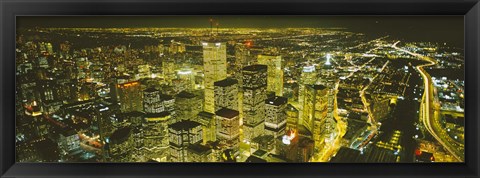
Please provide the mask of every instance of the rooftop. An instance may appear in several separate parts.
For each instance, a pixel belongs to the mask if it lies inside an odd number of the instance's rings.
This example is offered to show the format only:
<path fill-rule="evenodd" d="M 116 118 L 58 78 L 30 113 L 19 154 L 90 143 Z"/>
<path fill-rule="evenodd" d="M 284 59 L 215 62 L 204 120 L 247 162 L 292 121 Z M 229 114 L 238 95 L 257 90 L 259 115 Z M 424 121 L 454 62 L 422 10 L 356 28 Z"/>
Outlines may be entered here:
<path fill-rule="evenodd" d="M 149 113 L 145 114 L 145 118 L 154 118 L 165 117 L 171 114 L 169 113 L 171 112 L 166 111 L 162 111 L 164 112 L 156 113 Z"/>
<path fill-rule="evenodd" d="M 247 71 L 254 71 L 267 70 L 267 65 L 263 65 L 255 64 L 254 65 L 250 65 L 243 68 L 242 70 Z"/>
<path fill-rule="evenodd" d="M 176 95 L 176 97 L 185 98 L 194 98 L 196 95 L 192 93 L 184 91 L 182 91 Z"/>
<path fill-rule="evenodd" d="M 188 148 L 189 150 L 198 154 L 202 154 L 211 152 L 211 149 L 209 147 L 199 144 L 192 144 L 188 146 Z"/>
<path fill-rule="evenodd" d="M 278 106 L 284 104 L 286 104 L 288 99 L 284 97 L 276 96 L 274 97 L 268 98 L 268 99 L 264 101 L 266 102 L 264 103 L 273 105 Z"/>
<path fill-rule="evenodd" d="M 228 78 L 226 78 L 226 79 L 214 82 L 214 86 L 219 86 L 224 87 L 233 85 L 238 83 L 238 81 L 234 79 Z"/>
<path fill-rule="evenodd" d="M 169 100 L 175 99 L 170 95 L 164 94 L 160 94 L 160 97 L 162 101 Z"/>
<path fill-rule="evenodd" d="M 169 128 L 171 128 L 175 130 L 189 130 L 196 127 L 201 125 L 200 123 L 193 121 L 188 120 L 184 120 L 184 121 L 177 122 L 173 124 L 169 125 Z"/>
<path fill-rule="evenodd" d="M 252 154 L 252 155 L 260 157 L 262 157 L 268 153 L 267 151 L 260 149 L 256 151 Z"/>
<path fill-rule="evenodd" d="M 239 115 L 239 112 L 238 111 L 226 108 L 223 108 L 219 110 L 216 113 L 216 115 L 226 118 L 231 118 L 235 117 Z"/>
<path fill-rule="evenodd" d="M 149 93 L 154 92 L 158 92 L 160 91 L 152 87 L 150 87 L 146 89 L 145 88 L 144 92 L 151 92 Z"/>
<path fill-rule="evenodd" d="M 114 144 L 120 144 L 127 140 L 130 135 L 131 131 L 131 128 L 129 127 L 122 127 L 124 128 L 120 128 L 114 131 L 110 137 L 111 143 Z"/>
<path fill-rule="evenodd" d="M 202 111 L 198 113 L 198 117 L 199 116 L 207 118 L 213 118 L 213 117 L 215 114 L 208 112 Z"/>

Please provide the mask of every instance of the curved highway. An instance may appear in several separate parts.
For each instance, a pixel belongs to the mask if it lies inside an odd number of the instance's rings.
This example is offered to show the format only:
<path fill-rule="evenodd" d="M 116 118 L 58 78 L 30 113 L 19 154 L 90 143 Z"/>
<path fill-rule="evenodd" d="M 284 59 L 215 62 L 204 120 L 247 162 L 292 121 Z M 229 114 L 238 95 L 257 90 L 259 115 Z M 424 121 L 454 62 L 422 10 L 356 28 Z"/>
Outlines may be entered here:
<path fill-rule="evenodd" d="M 411 52 L 396 46 L 400 41 L 398 41 L 391 46 L 391 47 L 395 49 L 407 53 L 429 63 L 421 65 L 416 66 L 417 71 L 421 74 L 424 82 L 424 92 L 420 106 L 421 114 L 421 119 L 424 125 L 427 130 L 445 149 L 459 161 L 464 161 L 464 155 L 462 149 L 459 147 L 454 145 L 454 142 L 452 142 L 450 137 L 443 132 L 442 133 L 439 124 L 434 123 L 439 119 L 434 116 L 432 118 L 432 108 L 433 103 L 432 96 L 433 96 L 432 81 L 430 75 L 423 69 L 426 67 L 433 66 L 437 64 L 435 60 L 429 57 L 424 56 L 420 54 Z"/>

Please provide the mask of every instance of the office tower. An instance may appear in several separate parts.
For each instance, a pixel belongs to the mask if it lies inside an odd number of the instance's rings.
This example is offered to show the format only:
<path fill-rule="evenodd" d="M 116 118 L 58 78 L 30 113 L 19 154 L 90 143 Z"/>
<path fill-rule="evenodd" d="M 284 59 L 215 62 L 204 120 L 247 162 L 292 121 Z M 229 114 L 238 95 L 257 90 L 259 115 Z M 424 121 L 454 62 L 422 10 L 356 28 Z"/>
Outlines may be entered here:
<path fill-rule="evenodd" d="M 235 59 L 236 57 L 235 64 L 236 68 L 238 72 L 241 72 L 242 68 L 253 63 L 253 56 L 251 55 L 250 48 L 252 46 L 252 42 L 250 41 L 248 41 L 244 43 L 239 43 L 235 44 Z"/>
<path fill-rule="evenodd" d="M 170 148 L 169 146 L 170 160 L 172 162 L 185 162 L 187 159 L 187 147 L 192 144 L 202 143 L 202 127 L 200 123 L 193 121 L 185 120 L 183 121 L 177 122 L 173 124 L 169 125 L 169 136 Z"/>
<path fill-rule="evenodd" d="M 302 130 L 304 130 L 302 126 L 301 120 L 303 119 L 304 111 L 304 103 L 306 86 L 315 84 L 315 83 L 317 79 L 317 72 L 315 66 L 308 63 L 302 68 L 302 69 L 300 78 L 298 82 L 299 82 L 298 95 L 298 102 L 299 118 L 300 119 L 299 126 L 302 127 L 299 131 Z M 308 134 L 308 133 L 312 133 L 310 132 L 304 132 Z M 303 131 L 301 132 L 298 133 L 304 133 Z"/>
<path fill-rule="evenodd" d="M 181 80 L 180 81 L 184 87 L 184 90 L 190 91 L 194 89 L 195 85 L 195 77 L 192 68 L 183 68 L 177 71 L 177 78 Z"/>
<path fill-rule="evenodd" d="M 76 152 L 80 150 L 80 140 L 78 134 L 75 130 L 63 128 L 61 128 L 57 130 L 59 131 L 58 146 L 60 153 L 59 152 L 61 160 L 68 160 L 69 157 L 73 156 Z"/>
<path fill-rule="evenodd" d="M 164 107 L 164 111 L 168 111 L 170 114 L 172 118 L 171 120 L 170 118 L 169 124 L 175 123 L 176 116 L 175 105 L 175 98 L 170 95 L 162 94 L 161 93 L 160 97 Z"/>
<path fill-rule="evenodd" d="M 221 109 L 222 108 L 226 108 L 239 111 L 238 110 L 238 101 L 238 84 L 237 80 L 228 78 L 227 79 L 221 80 L 214 83 L 215 105 L 215 111 L 217 111 Z"/>
<path fill-rule="evenodd" d="M 235 49 L 234 47 L 235 53 L 235 65 L 234 74 L 236 79 L 238 80 L 239 86 L 243 86 L 242 75 L 242 68 L 253 63 L 254 62 L 253 60 L 254 58 L 252 54 L 250 49 L 252 45 L 252 41 L 249 41 L 245 43 L 239 43 L 235 44 Z"/>
<path fill-rule="evenodd" d="M 326 62 L 322 70 L 321 79 L 317 80 L 317 84 L 323 85 L 327 87 L 327 114 L 325 120 L 324 128 L 323 129 L 322 134 L 324 134 L 326 139 L 325 142 L 328 146 L 332 146 L 334 138 L 337 134 L 343 134 L 338 132 L 337 125 L 345 126 L 346 123 L 340 120 L 340 123 L 336 123 L 339 121 L 334 116 L 337 111 L 335 106 L 337 90 L 336 83 L 337 85 L 337 79 L 334 73 L 333 66 L 330 61 L 330 54 L 327 54 Z"/>
<path fill-rule="evenodd" d="M 304 101 L 305 95 L 305 91 L 306 85 L 310 85 L 315 84 L 315 83 L 317 79 L 317 73 L 314 65 L 308 65 L 303 67 L 301 74 L 299 89 L 299 102 L 301 105 Z"/>
<path fill-rule="evenodd" d="M 161 94 L 159 90 L 153 88 L 149 88 L 143 91 L 143 111 L 146 113 L 159 113 L 163 111 L 164 111 L 164 107 L 160 97 Z"/>
<path fill-rule="evenodd" d="M 301 122 L 312 134 L 315 144 L 315 148 L 316 152 L 324 148 L 325 144 L 325 140 L 331 137 L 330 133 L 334 127 L 332 121 L 333 118 L 329 118 L 329 105 L 330 104 L 329 100 L 332 90 L 326 86 L 322 85 L 307 85 L 305 89 L 305 97 L 303 109 L 303 116 Z"/>
<path fill-rule="evenodd" d="M 145 154 L 144 139 L 144 132 L 143 134 L 144 129 L 145 117 L 145 113 L 136 111 L 132 111 L 134 112 L 115 114 L 119 119 L 123 121 L 123 126 L 127 125 L 131 126 L 132 130 L 133 143 L 132 144 L 133 149 L 132 154 L 132 161 L 138 162 L 139 161 L 145 161 Z M 118 127 L 122 127 L 120 126 L 115 126 Z"/>
<path fill-rule="evenodd" d="M 119 84 L 117 84 L 117 88 L 119 99 L 120 106 L 120 110 L 123 112 L 142 111 L 143 109 L 142 100 L 143 102 L 142 95 L 141 86 L 139 82 L 137 81 L 132 81 L 134 82 L 130 82 Z"/>
<path fill-rule="evenodd" d="M 130 127 L 124 127 L 118 129 L 113 132 L 111 136 L 107 139 L 106 140 L 107 146 L 106 146 L 108 154 L 109 161 L 114 162 L 130 162 L 132 158 L 131 153 L 133 149 L 132 142 L 133 142 L 132 135 L 132 128 Z"/>
<path fill-rule="evenodd" d="M 265 102 L 266 115 L 265 124 L 265 132 L 266 134 L 274 136 L 275 139 L 284 135 L 285 135 L 285 130 L 287 122 L 286 108 L 287 106 L 287 98 L 283 97 L 275 96 L 276 97 L 268 98 Z"/>
<path fill-rule="evenodd" d="M 283 77 L 282 60 L 281 56 L 263 55 L 258 55 L 257 59 L 259 64 L 267 65 L 268 67 L 267 71 L 268 73 L 268 78 L 267 91 L 274 91 L 276 96 L 283 96 Z"/>
<path fill-rule="evenodd" d="M 216 141 L 216 125 L 215 114 L 203 111 L 201 111 L 198 115 L 197 121 L 202 124 L 203 138 L 203 143 L 204 145 L 208 143 L 206 142 L 212 142 Z"/>
<path fill-rule="evenodd" d="M 226 43 L 222 42 L 202 42 L 203 50 L 203 55 L 204 79 L 205 93 L 204 97 L 205 101 L 204 105 L 204 110 L 211 113 L 215 113 L 214 98 L 214 82 L 225 79 L 227 76 L 226 50 Z"/>
<path fill-rule="evenodd" d="M 110 92 L 109 94 L 113 102 L 118 103 L 119 101 L 119 89 L 118 84 L 121 84 L 129 82 L 130 78 L 129 76 L 123 76 L 124 75 L 120 76 L 114 77 L 110 80 L 109 84 Z M 75 95 L 75 100 L 75 101 L 79 101 L 76 98 L 77 98 L 76 94 L 77 88 L 73 82 L 72 84 L 72 88 L 70 92 L 71 93 Z"/>
<path fill-rule="evenodd" d="M 187 158 L 186 162 L 214 162 L 213 152 L 212 149 L 204 145 L 200 144 L 196 143 L 198 144 L 192 144 L 187 147 Z"/>
<path fill-rule="evenodd" d="M 254 138 L 264 133 L 265 110 L 265 106 L 264 102 L 267 98 L 266 94 L 267 82 L 267 65 L 251 65 L 243 68 L 242 75 L 243 73 L 243 110 L 244 118 L 243 122 L 244 126 L 244 138 L 247 143 L 251 141 Z"/>
<path fill-rule="evenodd" d="M 311 133 L 314 129 L 315 120 L 321 120 L 325 119 L 327 112 L 327 93 L 328 89 L 326 86 L 322 85 L 306 85 L 305 92 L 305 99 L 303 105 L 303 116 L 301 120 L 301 124 L 307 128 Z"/>
<path fill-rule="evenodd" d="M 202 103 L 203 99 L 200 95 L 196 95 L 196 94 L 184 91 L 181 92 L 175 96 L 175 104 L 176 116 L 175 121 L 177 122 L 183 120 L 192 120 L 196 118 L 197 114 L 201 111 L 203 107 Z"/>
<path fill-rule="evenodd" d="M 239 144 L 240 128 L 240 124 L 239 113 L 238 111 L 226 108 L 222 108 L 215 113 L 216 115 L 216 131 L 217 139 L 226 144 L 227 148 L 233 150 L 236 156 L 239 152 Z"/>
<path fill-rule="evenodd" d="M 145 119 L 143 125 L 143 142 L 144 148 L 146 152 L 145 157 L 147 159 L 151 159 L 163 162 L 167 161 L 167 150 L 169 146 L 169 137 L 168 124 L 171 117 L 170 112 L 165 111 L 158 113 L 150 113 L 145 115 Z"/>

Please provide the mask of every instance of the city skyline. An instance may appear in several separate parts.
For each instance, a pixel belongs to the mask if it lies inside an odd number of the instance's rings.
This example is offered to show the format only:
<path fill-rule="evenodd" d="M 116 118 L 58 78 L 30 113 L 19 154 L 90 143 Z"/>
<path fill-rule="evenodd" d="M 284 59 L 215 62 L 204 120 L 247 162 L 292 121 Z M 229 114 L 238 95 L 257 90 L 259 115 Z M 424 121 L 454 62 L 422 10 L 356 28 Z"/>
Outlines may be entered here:
<path fill-rule="evenodd" d="M 209 28 L 208 19 L 217 19 L 221 28 L 328 28 L 346 28 L 350 30 L 374 36 L 379 36 L 387 34 L 398 36 L 396 38 L 404 38 L 409 41 L 413 41 L 417 39 L 421 41 L 425 40 L 429 41 L 436 40 L 451 43 L 463 49 L 463 39 L 464 35 L 463 16 L 444 16 L 440 17 L 424 15 L 425 16 L 399 16 L 393 15 L 389 16 L 367 15 L 362 16 L 342 15 L 323 15 L 319 16 L 303 15 L 221 15 L 184 15 L 180 16 L 29 16 L 25 17 L 21 16 L 17 16 L 17 27 L 42 27 L 93 28 L 183 28 Z M 121 22 L 116 19 L 122 18 Z"/>
<path fill-rule="evenodd" d="M 17 161 L 22 162 L 343 162 L 356 163 L 379 162 L 464 162 L 464 90 L 463 17 L 363 16 L 188 16 L 61 17 L 18 17 L 16 54 L 17 74 L 16 88 L 17 130 L 16 139 Z"/>

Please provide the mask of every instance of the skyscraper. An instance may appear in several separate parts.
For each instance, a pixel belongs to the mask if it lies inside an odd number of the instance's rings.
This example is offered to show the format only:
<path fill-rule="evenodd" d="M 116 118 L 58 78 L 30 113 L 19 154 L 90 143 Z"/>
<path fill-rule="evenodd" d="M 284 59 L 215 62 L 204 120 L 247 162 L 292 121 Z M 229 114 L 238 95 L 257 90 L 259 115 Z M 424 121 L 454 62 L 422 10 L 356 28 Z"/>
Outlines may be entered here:
<path fill-rule="evenodd" d="M 264 103 L 267 98 L 266 92 L 267 84 L 267 65 L 251 65 L 243 68 L 242 75 L 243 73 L 243 110 L 244 118 L 243 122 L 245 127 L 244 128 L 244 138 L 248 143 L 254 138 L 264 133 L 265 109 L 265 105 Z"/>
<path fill-rule="evenodd" d="M 330 133 L 333 127 L 334 120 L 328 116 L 332 114 L 329 114 L 329 104 L 331 104 L 329 100 L 332 90 L 326 86 L 322 85 L 306 85 L 305 92 L 305 97 L 303 109 L 303 116 L 301 122 L 312 134 L 315 146 L 314 147 L 317 152 L 325 147 L 325 139 L 331 137 Z"/>
<path fill-rule="evenodd" d="M 277 97 L 268 98 L 265 102 L 266 111 L 265 128 L 266 134 L 274 136 L 275 139 L 280 136 L 283 136 L 285 133 L 285 129 L 287 121 L 286 109 L 287 103 L 287 98 L 275 96 Z"/>
<path fill-rule="evenodd" d="M 133 147 L 132 142 L 133 142 L 132 137 L 132 131 L 131 127 L 124 127 L 116 130 L 112 133 L 110 137 L 107 141 L 108 146 L 107 147 L 109 161 L 116 162 L 127 162 L 131 161 L 132 157 L 131 156 L 131 152 Z"/>
<path fill-rule="evenodd" d="M 281 56 L 263 55 L 258 55 L 258 59 L 257 59 L 259 64 L 267 65 L 268 67 L 268 78 L 267 91 L 271 91 L 275 92 L 275 95 L 279 96 L 283 96 L 283 75 L 282 64 L 282 60 Z"/>
<path fill-rule="evenodd" d="M 175 104 L 176 116 L 175 121 L 177 122 L 183 120 L 192 120 L 197 117 L 197 115 L 201 110 L 202 112 L 202 100 L 201 96 L 189 92 L 183 91 L 181 92 L 175 96 Z"/>
<path fill-rule="evenodd" d="M 188 154 L 186 162 L 214 162 L 214 155 L 212 149 L 207 146 L 200 144 L 192 144 L 187 147 L 187 154 Z"/>
<path fill-rule="evenodd" d="M 215 103 L 215 111 L 217 111 L 221 109 L 222 108 L 226 108 L 239 111 L 238 110 L 238 84 L 237 80 L 228 78 L 227 79 L 221 80 L 214 83 Z"/>
<path fill-rule="evenodd" d="M 217 132 L 217 139 L 226 143 L 228 149 L 233 149 L 236 156 L 238 153 L 239 146 L 240 126 L 239 112 L 238 111 L 226 108 L 222 108 L 216 112 Z"/>
<path fill-rule="evenodd" d="M 166 111 L 165 112 L 145 114 L 145 120 L 143 124 L 143 142 L 146 153 L 145 157 L 148 159 L 152 159 L 163 162 L 167 161 L 166 156 L 167 158 L 167 149 L 169 146 L 169 139 L 168 124 L 171 117 L 170 113 Z"/>
<path fill-rule="evenodd" d="M 212 142 L 216 141 L 216 125 L 215 114 L 203 111 L 201 111 L 197 116 L 197 121 L 202 124 L 203 138 L 203 144 L 205 144 L 208 142 Z"/>
<path fill-rule="evenodd" d="M 322 120 L 326 117 L 327 111 L 327 93 L 328 89 L 326 86 L 322 85 L 306 85 L 305 92 L 304 91 L 305 99 L 303 103 L 303 113 L 301 121 L 301 124 L 304 126 L 315 135 L 313 132 L 315 125 L 314 121 L 316 120 L 318 121 Z"/>
<path fill-rule="evenodd" d="M 235 44 L 235 55 L 236 61 L 235 59 L 235 64 L 237 71 L 237 72 L 241 72 L 241 71 L 243 67 L 248 65 L 253 62 L 251 53 L 250 48 L 252 46 L 252 42 L 250 41 L 245 42 L 247 43 L 239 43 Z"/>
<path fill-rule="evenodd" d="M 177 113 L 176 115 L 175 102 L 175 98 L 170 95 L 162 94 L 161 93 L 160 97 L 164 107 L 164 111 L 169 111 L 172 117 L 172 118 L 176 118 Z M 170 119 L 169 124 L 170 122 L 170 124 L 175 122 L 175 119 Z"/>
<path fill-rule="evenodd" d="M 169 149 L 170 155 L 170 162 L 185 162 L 187 159 L 187 149 L 189 145 L 193 144 L 202 143 L 202 127 L 200 123 L 193 121 L 185 120 L 183 121 L 177 122 L 173 124 L 169 125 L 169 137 L 170 145 Z"/>
<path fill-rule="evenodd" d="M 314 65 L 307 65 L 302 68 L 301 76 L 300 80 L 299 91 L 299 103 L 303 103 L 305 101 L 303 101 L 305 97 L 305 91 L 306 85 L 310 85 L 315 84 L 315 83 L 317 79 L 317 73 Z"/>
<path fill-rule="evenodd" d="M 235 44 L 235 68 L 234 73 L 235 77 L 238 81 L 239 85 L 241 86 L 243 85 L 242 76 L 242 70 L 245 66 L 249 65 L 254 62 L 253 60 L 254 58 L 251 52 L 252 42 L 250 41 L 245 42 L 247 43 L 239 43 Z"/>
<path fill-rule="evenodd" d="M 195 85 L 195 77 L 192 68 L 188 68 L 186 67 L 177 71 L 177 78 L 180 79 L 181 83 L 185 86 L 184 89 L 188 91 L 190 91 L 194 89 Z"/>
<path fill-rule="evenodd" d="M 160 91 L 153 88 L 149 88 L 143 91 L 143 111 L 146 113 L 159 113 L 163 111 L 164 111 L 164 107 L 160 97 L 161 94 Z"/>
<path fill-rule="evenodd" d="M 128 82 L 120 84 L 117 84 L 118 96 L 119 94 L 120 110 L 123 112 L 142 111 L 143 109 L 142 101 L 143 101 L 142 97 L 141 86 L 139 82 L 138 81 L 134 81 L 132 82 Z"/>
<path fill-rule="evenodd" d="M 211 113 L 215 113 L 214 98 L 214 82 L 225 79 L 227 76 L 226 50 L 226 43 L 222 42 L 215 42 L 211 41 L 209 42 L 202 42 L 203 50 L 204 81 L 205 91 L 204 100 L 205 98 L 204 105 L 204 110 Z"/>

